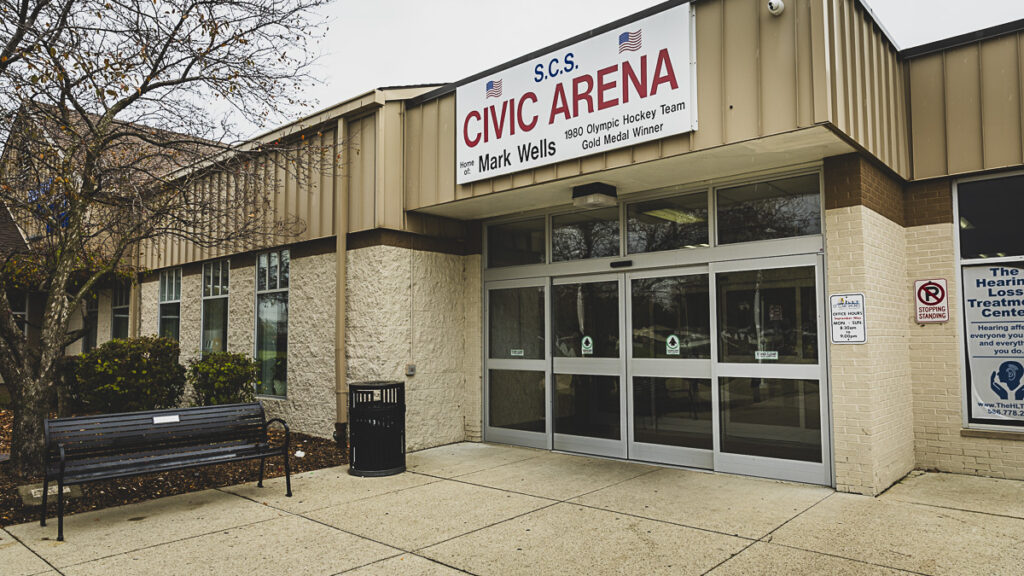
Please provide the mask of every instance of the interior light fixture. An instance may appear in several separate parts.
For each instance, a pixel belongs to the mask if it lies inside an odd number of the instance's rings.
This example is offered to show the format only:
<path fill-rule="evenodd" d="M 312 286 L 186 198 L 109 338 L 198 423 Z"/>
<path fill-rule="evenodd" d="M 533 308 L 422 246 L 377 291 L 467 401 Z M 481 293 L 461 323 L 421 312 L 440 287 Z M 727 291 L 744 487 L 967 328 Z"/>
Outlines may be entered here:
<path fill-rule="evenodd" d="M 573 187 L 572 195 L 574 207 L 581 208 L 589 208 L 612 207 L 617 205 L 617 196 L 616 187 L 608 184 L 596 182 Z"/>
<path fill-rule="evenodd" d="M 973 224 L 968 220 L 961 215 L 959 223 L 961 230 L 970 230 L 975 228 Z"/>
<path fill-rule="evenodd" d="M 705 219 L 691 212 L 686 211 L 673 208 L 663 208 L 644 212 L 644 215 L 664 220 L 678 224 L 693 224 L 705 222 Z"/>

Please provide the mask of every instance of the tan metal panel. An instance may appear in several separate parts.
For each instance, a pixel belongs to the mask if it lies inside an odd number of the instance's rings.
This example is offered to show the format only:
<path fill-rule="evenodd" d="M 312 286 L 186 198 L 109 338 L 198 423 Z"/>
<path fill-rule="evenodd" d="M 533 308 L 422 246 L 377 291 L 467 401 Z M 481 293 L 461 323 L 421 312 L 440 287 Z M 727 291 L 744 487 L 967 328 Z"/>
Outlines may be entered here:
<path fill-rule="evenodd" d="M 946 129 L 945 100 L 943 74 L 943 54 L 939 53 L 916 58 L 910 61 L 910 103 L 909 107 L 911 115 L 913 159 L 913 175 L 915 179 L 932 177 L 947 174 L 946 153 Z"/>
<path fill-rule="evenodd" d="M 724 140 L 724 116 L 722 102 L 723 98 L 724 64 L 724 2 L 697 2 L 695 19 L 698 27 L 696 33 L 697 67 L 697 110 L 700 127 L 695 135 L 695 146 L 702 148 L 720 145 Z M 643 151 L 636 158 L 642 157 L 648 160 L 659 158 L 660 146 L 647 144 L 639 145 Z"/>
<path fill-rule="evenodd" d="M 437 160 L 439 164 L 437 168 L 437 185 L 439 190 L 452 190 L 455 186 L 455 167 L 456 157 L 455 153 L 456 117 L 455 95 L 453 94 L 439 101 L 438 114 L 438 136 L 435 140 L 434 145 L 437 149 Z M 469 193 L 463 193 L 460 197 L 469 197 Z"/>
<path fill-rule="evenodd" d="M 948 167 L 951 173 L 958 173 L 984 168 L 981 128 L 979 49 L 977 43 L 950 50 L 945 53 L 945 63 L 946 121 L 947 127 Z"/>
<path fill-rule="evenodd" d="M 320 194 L 321 200 L 320 204 L 321 232 L 323 236 L 330 236 L 336 233 L 334 217 L 334 202 L 336 193 L 334 176 L 337 170 L 336 134 L 334 130 L 324 131 L 321 137 L 322 147 L 321 151 L 322 155 L 320 174 Z"/>
<path fill-rule="evenodd" d="M 425 205 L 421 198 L 422 174 L 422 157 L 421 148 L 423 144 L 423 121 L 424 105 L 405 110 L 405 127 L 406 137 L 403 143 L 406 149 L 405 158 L 405 201 L 407 209 L 415 209 Z M 428 185 L 428 189 L 434 188 Z"/>
<path fill-rule="evenodd" d="M 786 13 L 784 18 L 773 16 L 765 9 L 759 10 L 759 45 L 760 81 L 759 92 L 761 127 L 761 134 L 769 134 L 790 130 L 797 125 L 797 109 L 799 105 L 797 67 L 796 19 L 798 6 L 786 7 L 794 13 Z"/>
<path fill-rule="evenodd" d="M 831 2 L 826 3 L 820 0 L 809 0 L 810 8 L 810 29 L 811 33 L 810 42 L 810 61 L 812 70 L 814 122 L 819 123 L 829 121 L 832 117 L 832 78 L 834 70 L 834 65 L 832 61 L 831 40 L 834 29 L 831 23 Z M 801 55 L 806 54 L 801 51 Z"/>
<path fill-rule="evenodd" d="M 759 135 L 759 109 L 759 37 L 758 12 L 762 3 L 758 2 L 733 0 L 724 2 L 724 93 L 723 104 L 726 108 L 724 130 L 725 142 L 734 142 L 753 138 Z"/>
<path fill-rule="evenodd" d="M 377 205 L 375 226 L 396 229 L 401 229 L 404 221 L 403 158 L 402 134 L 402 104 L 398 102 L 388 102 L 376 114 L 378 120 L 377 157 L 378 161 L 376 166 L 377 182 L 375 196 Z"/>
<path fill-rule="evenodd" d="M 435 100 L 425 104 L 421 107 L 423 111 L 422 142 L 418 146 L 421 159 L 421 205 L 425 206 L 454 200 L 455 196 L 454 187 L 447 188 L 441 186 L 438 176 L 439 166 L 438 154 L 439 144 L 445 136 L 440 129 L 440 116 L 439 111 L 440 101 Z M 455 132 L 451 133 L 450 137 L 454 146 Z"/>
<path fill-rule="evenodd" d="M 814 122 L 814 77 L 812 51 L 812 15 L 811 5 L 817 3 L 810 0 L 796 0 L 793 5 L 795 23 L 793 27 L 793 35 L 794 49 L 793 53 L 797 84 L 796 90 L 797 98 L 796 106 L 797 114 L 797 124 L 801 127 L 811 126 Z"/>
<path fill-rule="evenodd" d="M 349 158 L 346 164 L 350 171 L 349 200 L 349 232 L 372 229 L 375 223 L 374 204 L 376 182 L 375 178 L 376 154 L 376 115 L 371 115 L 352 121 L 348 125 L 349 143 L 347 147 L 349 151 Z"/>
<path fill-rule="evenodd" d="M 992 168 L 1020 164 L 1022 158 L 1020 104 L 1020 84 L 1018 35 L 1014 34 L 983 43 L 980 48 L 981 102 L 984 168 Z"/>

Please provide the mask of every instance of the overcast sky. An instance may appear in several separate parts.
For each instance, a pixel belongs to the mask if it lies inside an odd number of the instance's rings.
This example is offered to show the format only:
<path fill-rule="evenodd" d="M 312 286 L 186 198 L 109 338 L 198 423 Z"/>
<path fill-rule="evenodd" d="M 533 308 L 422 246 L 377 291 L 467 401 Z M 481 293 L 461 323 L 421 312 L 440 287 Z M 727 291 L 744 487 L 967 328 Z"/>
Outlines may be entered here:
<path fill-rule="evenodd" d="M 315 74 L 324 82 L 310 89 L 322 108 L 380 86 L 452 82 L 661 2 L 661 0 L 381 0 L 336 0 L 323 16 L 331 27 L 322 43 L 322 58 Z M 1024 17 L 1024 0 L 866 0 L 901 49 Z"/>

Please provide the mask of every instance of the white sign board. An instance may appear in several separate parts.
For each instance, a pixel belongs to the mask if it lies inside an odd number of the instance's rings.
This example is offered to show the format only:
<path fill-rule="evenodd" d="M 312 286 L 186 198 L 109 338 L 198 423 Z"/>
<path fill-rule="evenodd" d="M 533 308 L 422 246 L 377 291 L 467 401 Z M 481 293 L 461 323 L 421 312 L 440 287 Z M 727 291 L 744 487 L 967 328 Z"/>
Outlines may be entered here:
<path fill-rule="evenodd" d="M 949 313 L 947 284 L 945 279 L 916 280 L 914 287 L 915 309 L 916 322 L 920 324 L 949 322 Z"/>
<path fill-rule="evenodd" d="M 1005 424 L 1024 422 L 1024 304 L 1024 264 L 965 266 L 963 272 L 964 316 L 966 327 L 969 376 L 969 419 Z"/>
<path fill-rule="evenodd" d="M 866 342 L 866 332 L 865 299 L 863 293 L 831 295 L 829 299 L 830 311 L 831 341 L 835 344 L 862 344 Z"/>
<path fill-rule="evenodd" d="M 691 5 L 687 3 L 658 13 L 459 86 L 456 92 L 456 176 L 458 185 L 696 130 L 695 79 L 696 66 Z"/>

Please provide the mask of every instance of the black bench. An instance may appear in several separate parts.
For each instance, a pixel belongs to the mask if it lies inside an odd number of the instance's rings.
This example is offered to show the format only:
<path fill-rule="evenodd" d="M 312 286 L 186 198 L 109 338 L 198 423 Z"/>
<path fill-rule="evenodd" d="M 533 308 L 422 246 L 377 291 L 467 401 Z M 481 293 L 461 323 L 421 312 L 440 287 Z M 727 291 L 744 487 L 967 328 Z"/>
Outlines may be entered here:
<path fill-rule="evenodd" d="M 265 459 L 272 456 L 284 456 L 287 496 L 291 497 L 289 456 L 290 432 L 286 423 L 278 418 L 267 421 L 262 404 L 253 403 L 89 416 L 46 420 L 44 429 L 46 462 L 42 496 L 41 526 L 46 526 L 48 482 L 57 481 L 58 540 L 63 541 L 64 486 L 157 472 L 253 459 L 260 459 L 259 488 L 263 482 Z M 271 447 L 267 435 L 269 424 L 280 423 L 286 432 L 283 446 Z"/>

